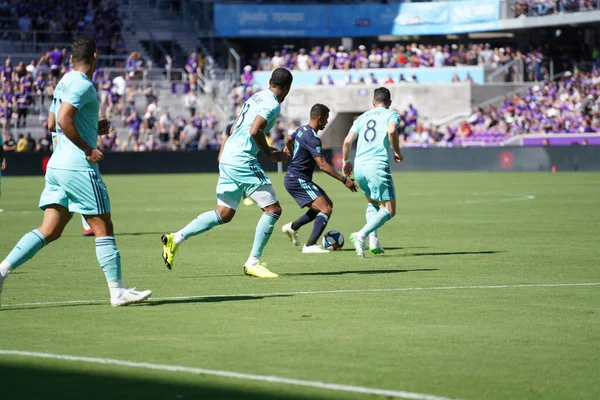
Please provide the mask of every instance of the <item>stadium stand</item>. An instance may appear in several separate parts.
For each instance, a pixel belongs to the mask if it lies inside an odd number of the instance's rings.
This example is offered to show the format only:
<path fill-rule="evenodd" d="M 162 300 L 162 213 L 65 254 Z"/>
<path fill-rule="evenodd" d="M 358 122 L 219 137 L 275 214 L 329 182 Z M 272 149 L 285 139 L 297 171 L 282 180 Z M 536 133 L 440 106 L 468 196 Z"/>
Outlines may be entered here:
<path fill-rule="evenodd" d="M 401 133 L 405 146 L 490 146 L 514 143 L 516 137 L 540 134 L 594 134 L 599 128 L 596 97 L 598 30 L 592 26 L 558 26 L 549 14 L 565 12 L 568 19 L 577 14 L 593 16 L 598 2 L 581 1 L 489 2 L 482 19 L 497 18 L 498 26 L 483 34 L 473 25 L 472 31 L 454 35 L 426 34 L 417 37 L 349 36 L 333 33 L 324 38 L 273 36 L 267 40 L 219 34 L 217 6 L 248 7 L 248 1 L 197 2 L 186 0 L 108 0 L 53 2 L 18 1 L 0 3 L 0 56 L 3 60 L 0 115 L 3 135 L 30 137 L 37 143 L 27 149 L 45 149 L 48 135 L 45 125 L 48 101 L 58 77 L 69 70 L 67 44 L 74 33 L 94 34 L 100 46 L 100 61 L 95 81 L 101 101 L 101 114 L 112 120 L 114 131 L 100 142 L 105 151 L 199 150 L 217 148 L 236 107 L 266 85 L 270 69 L 281 66 L 295 70 L 294 92 L 299 100 L 291 99 L 284 106 L 281 118 L 269 140 L 279 146 L 289 130 L 301 123 L 309 103 L 315 100 L 314 86 L 320 86 L 319 93 L 332 107 L 332 118 L 322 137 L 325 146 L 337 147 L 333 130 L 344 130 L 358 109 L 366 107 L 361 96 L 376 85 L 402 86 L 396 106 L 403 120 Z M 526 21 L 512 30 L 494 33 L 520 9 L 520 16 L 544 16 L 550 27 L 534 18 L 519 18 Z M 357 5 L 366 2 L 333 0 L 295 2 L 298 6 Z M 286 8 L 289 0 L 252 3 Z M 397 7 L 399 1 L 371 1 L 372 8 L 382 5 Z M 444 107 L 437 99 L 454 99 L 452 107 Z M 436 2 L 409 7 L 437 7 Z M 353 99 L 353 104 L 341 102 L 344 98 Z M 495 18 L 488 15 L 489 9 L 496 12 Z M 535 27 L 526 29 L 529 20 Z"/>

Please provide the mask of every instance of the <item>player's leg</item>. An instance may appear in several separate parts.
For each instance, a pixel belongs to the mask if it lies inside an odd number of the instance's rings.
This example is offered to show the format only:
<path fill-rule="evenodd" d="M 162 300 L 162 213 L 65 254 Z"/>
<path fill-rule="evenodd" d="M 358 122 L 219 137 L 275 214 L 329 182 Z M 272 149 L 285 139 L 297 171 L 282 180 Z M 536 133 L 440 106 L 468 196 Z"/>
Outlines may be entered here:
<path fill-rule="evenodd" d="M 368 236 L 368 247 L 369 251 L 373 254 L 382 254 L 386 251 L 381 245 L 378 238 L 377 234 L 377 230 L 373 230 Z M 378 211 L 380 210 L 380 206 L 378 202 L 371 200 L 367 198 L 369 201 L 366 210 L 366 218 L 367 224 L 376 216 Z M 367 244 L 365 240 L 365 245 Z"/>
<path fill-rule="evenodd" d="M 288 192 L 301 208 L 309 206 L 317 196 L 311 196 L 306 189 L 301 183 L 303 180 L 286 175 L 284 182 L 284 186 Z M 313 221 L 319 213 L 309 207 L 308 211 L 296 220 L 283 225 L 281 229 L 284 234 L 286 234 L 291 241 L 296 246 L 301 246 L 298 237 L 298 230 L 303 226 Z"/>
<path fill-rule="evenodd" d="M 59 238 L 70 219 L 71 215 L 65 207 L 57 204 L 51 204 L 45 206 L 43 223 L 38 229 L 34 229 L 23 236 L 4 260 L 0 264 L 0 292 L 1 294 L 4 282 L 11 271 L 17 268 L 33 257 L 34 255 L 46 245 Z"/>
<path fill-rule="evenodd" d="M 94 232 L 90 226 L 87 222 L 84 216 L 82 214 L 81 218 L 82 222 L 82 235 L 85 237 L 94 236 Z"/>
<path fill-rule="evenodd" d="M 104 273 L 109 289 L 111 301 L 111 305 L 115 307 L 138 303 L 145 301 L 152 295 L 151 290 L 139 291 L 135 289 L 128 289 L 123 282 L 120 252 L 117 247 L 114 235 L 114 227 L 111 218 L 110 212 L 107 213 L 100 215 L 85 215 L 84 217 L 96 236 L 95 243 L 97 259 Z M 110 206 L 105 204 L 108 210 Z"/>
<path fill-rule="evenodd" d="M 59 184 L 66 193 L 69 199 L 69 212 L 82 214 L 96 236 L 95 245 L 97 259 L 105 275 L 110 294 L 111 305 L 117 307 L 142 302 L 149 298 L 152 294 L 151 290 L 139 291 L 132 289 L 127 289 L 122 280 L 121 273 L 121 263 L 120 254 L 116 244 L 111 217 L 111 207 L 107 189 L 99 172 L 93 171 L 78 171 L 60 170 L 55 172 Z"/>
<path fill-rule="evenodd" d="M 257 223 L 253 245 L 250 255 L 244 266 L 244 271 L 246 275 L 263 278 L 276 278 L 278 275 L 268 270 L 262 260 L 263 251 L 271 237 L 274 227 L 282 212 L 282 210 L 273 188 L 265 174 L 268 184 L 264 184 L 255 189 L 248 190 L 249 195 L 256 204 L 262 209 L 263 213 Z"/>
<path fill-rule="evenodd" d="M 360 175 L 361 179 L 359 185 L 363 190 L 363 184 L 367 189 L 362 191 L 367 195 L 369 203 L 379 203 L 379 210 L 371 215 L 364 227 L 359 231 L 351 234 L 350 239 L 355 246 L 357 253 L 360 257 L 364 257 L 364 249 L 366 245 L 365 241 L 367 236 L 374 232 L 382 226 L 395 215 L 396 210 L 395 189 L 389 168 L 366 168 L 365 171 L 360 170 L 360 174 L 355 172 L 355 176 Z M 372 252 L 377 254 L 377 250 Z"/>
<path fill-rule="evenodd" d="M 222 172 L 217 183 L 217 208 L 203 213 L 199 215 L 187 225 L 177 232 L 166 234 L 161 237 L 161 241 L 163 244 L 163 251 L 162 256 L 167 268 L 172 270 L 174 258 L 179 246 L 187 239 L 205 232 L 219 225 L 230 222 L 233 218 L 242 196 L 242 189 L 229 177 L 227 173 Z"/>
<path fill-rule="evenodd" d="M 333 203 L 326 193 L 316 185 L 312 184 L 314 189 L 318 190 L 319 196 L 311 203 L 310 207 L 314 211 L 318 213 L 314 221 L 312 232 L 306 244 L 301 251 L 304 253 L 328 253 L 329 251 L 322 248 L 321 246 L 317 245 L 317 242 L 323 233 L 327 225 L 332 213 Z"/>

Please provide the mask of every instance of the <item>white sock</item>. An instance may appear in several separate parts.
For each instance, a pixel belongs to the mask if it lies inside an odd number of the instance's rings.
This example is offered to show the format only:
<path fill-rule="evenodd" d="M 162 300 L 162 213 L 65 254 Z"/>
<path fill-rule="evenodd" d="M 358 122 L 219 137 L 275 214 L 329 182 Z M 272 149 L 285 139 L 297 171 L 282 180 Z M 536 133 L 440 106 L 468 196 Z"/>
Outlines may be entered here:
<path fill-rule="evenodd" d="M 370 247 L 376 247 L 378 243 L 378 238 L 373 236 L 369 236 L 370 243 Z"/>
<path fill-rule="evenodd" d="M 254 265 L 258 264 L 261 260 L 257 257 L 250 255 L 246 263 L 246 265 Z"/>
<path fill-rule="evenodd" d="M 176 232 L 174 236 L 174 240 L 177 245 L 179 245 L 185 241 L 185 238 L 183 234 L 182 234 L 181 231 L 177 232 Z"/>
<path fill-rule="evenodd" d="M 109 281 L 107 282 L 108 284 L 111 298 L 116 298 L 120 297 L 122 290 L 126 288 L 122 280 L 119 281 Z"/>
<path fill-rule="evenodd" d="M 4 278 L 8 275 L 11 270 L 11 266 L 5 261 L 2 261 L 0 264 L 0 276 Z"/>

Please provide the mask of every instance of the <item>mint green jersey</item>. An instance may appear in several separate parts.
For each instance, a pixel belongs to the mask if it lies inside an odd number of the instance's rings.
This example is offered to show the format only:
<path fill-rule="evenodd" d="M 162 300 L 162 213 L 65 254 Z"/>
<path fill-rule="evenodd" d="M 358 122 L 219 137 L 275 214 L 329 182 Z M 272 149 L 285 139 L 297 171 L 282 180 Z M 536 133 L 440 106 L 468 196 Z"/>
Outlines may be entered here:
<path fill-rule="evenodd" d="M 86 75 L 78 71 L 71 71 L 63 76 L 56 87 L 49 111 L 55 115 L 57 121 L 61 104 L 67 102 L 78 109 L 75 119 L 75 125 L 78 132 L 91 148 L 97 148 L 99 112 L 99 102 L 94 85 Z M 57 122 L 56 127 L 56 136 L 54 140 L 54 151 L 48 164 L 48 168 L 92 171 L 97 169 L 97 164 L 92 165 L 87 159 L 85 153 L 66 137 Z"/>
<path fill-rule="evenodd" d="M 257 155 L 259 148 L 249 133 L 249 131 L 256 117 L 260 116 L 266 120 L 267 124 L 264 130 L 265 134 L 272 129 L 280 112 L 280 104 L 276 97 L 268 88 L 255 94 L 243 104 L 239 115 L 235 123 L 235 127 L 233 132 L 225 144 L 221 158 L 220 163 L 224 164 L 237 166 L 257 163 Z"/>
<path fill-rule="evenodd" d="M 389 166 L 388 150 L 392 147 L 388 137 L 388 126 L 390 122 L 400 123 L 400 118 L 397 112 L 381 107 L 377 107 L 360 115 L 354 122 L 350 131 L 356 132 L 358 136 L 355 160 L 356 165 L 365 164 L 382 163 Z"/>

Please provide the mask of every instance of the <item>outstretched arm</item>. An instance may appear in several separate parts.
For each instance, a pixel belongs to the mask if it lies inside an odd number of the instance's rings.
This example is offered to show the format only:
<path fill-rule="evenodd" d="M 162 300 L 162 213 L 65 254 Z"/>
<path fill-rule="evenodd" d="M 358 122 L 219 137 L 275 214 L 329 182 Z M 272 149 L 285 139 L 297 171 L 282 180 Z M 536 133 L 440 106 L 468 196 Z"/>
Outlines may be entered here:
<path fill-rule="evenodd" d="M 264 118 L 259 115 L 256 116 L 250 129 L 249 133 L 253 138 L 260 150 L 264 152 L 271 161 L 276 162 L 285 162 L 287 159 L 287 155 L 284 153 L 277 150 L 273 151 L 267 142 L 264 132 L 267 122 Z"/>
<path fill-rule="evenodd" d="M 70 140 L 80 149 L 86 154 L 88 161 L 95 163 L 99 161 L 103 158 L 103 154 L 97 149 L 93 149 L 82 137 L 77 130 L 74 119 L 78 111 L 78 109 L 72 105 L 66 102 L 63 102 L 58 113 L 57 123 L 65 135 Z"/>
<path fill-rule="evenodd" d="M 352 144 L 357 138 L 357 133 L 351 130 L 346 137 L 343 144 L 343 171 L 346 176 L 350 176 L 353 170 L 353 165 L 349 160 Z"/>
<path fill-rule="evenodd" d="M 320 169 L 320 170 L 326 173 L 332 177 L 340 181 L 349 189 L 353 192 L 357 191 L 356 185 L 352 179 L 348 179 L 340 174 L 327 162 L 323 156 L 313 157 Z"/>
<path fill-rule="evenodd" d="M 290 136 L 287 136 L 285 145 L 288 156 L 289 156 L 293 155 L 294 143 L 295 139 L 293 135 L 288 135 Z"/>
<path fill-rule="evenodd" d="M 397 124 L 394 120 L 388 123 L 388 136 L 391 144 L 394 151 L 394 160 L 399 163 L 403 161 L 403 156 L 400 149 L 399 142 L 399 136 L 397 130 Z"/>

